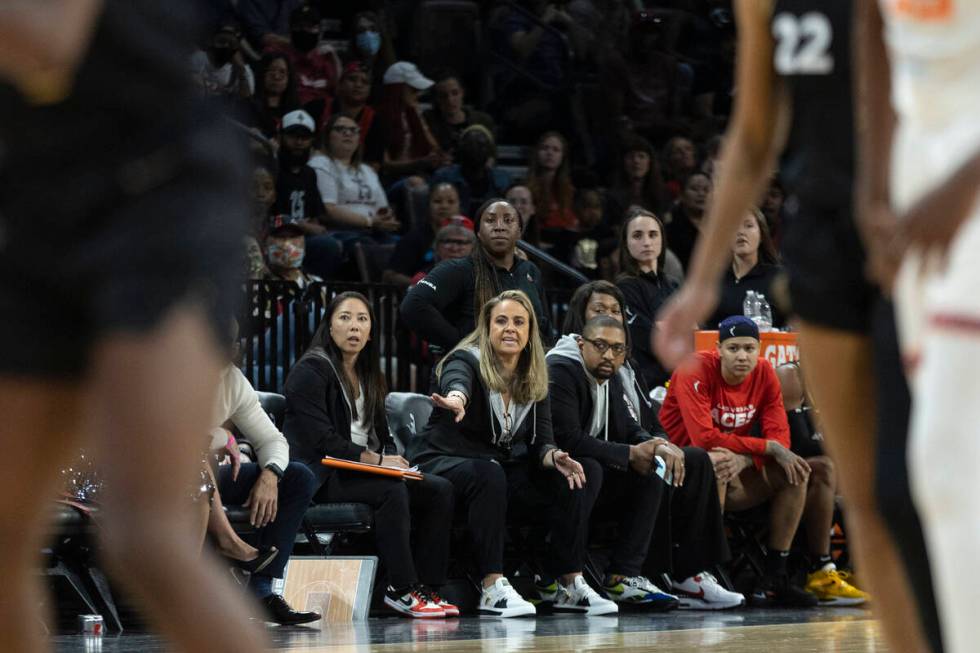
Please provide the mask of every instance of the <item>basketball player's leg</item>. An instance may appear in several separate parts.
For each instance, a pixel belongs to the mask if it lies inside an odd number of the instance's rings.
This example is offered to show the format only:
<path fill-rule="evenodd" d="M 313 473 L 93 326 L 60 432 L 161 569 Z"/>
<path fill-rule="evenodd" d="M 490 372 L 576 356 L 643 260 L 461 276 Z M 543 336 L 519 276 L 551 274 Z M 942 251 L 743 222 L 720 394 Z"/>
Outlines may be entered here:
<path fill-rule="evenodd" d="M 821 416 L 826 448 L 836 465 L 840 487 L 846 502 L 845 511 L 850 545 L 861 570 L 862 582 L 872 594 L 877 616 L 881 619 L 887 640 L 898 650 L 913 652 L 928 650 L 924 642 L 909 584 L 895 546 L 878 511 L 874 493 L 876 447 L 870 339 L 857 333 L 823 327 L 809 322 L 801 322 L 799 336 L 804 374 Z"/>
<path fill-rule="evenodd" d="M 770 500 L 770 527 L 768 545 L 771 549 L 778 551 L 788 551 L 799 526 L 807 495 L 807 483 L 791 485 L 779 464 L 768 462 L 761 470 L 753 467 L 743 470 L 741 474 L 728 485 L 725 505 L 728 511 L 740 511 L 749 509 Z"/>
<path fill-rule="evenodd" d="M 977 559 L 980 543 L 980 497 L 976 491 L 975 480 L 980 453 L 980 405 L 977 401 L 977 373 L 980 368 L 980 329 L 938 332 L 927 328 L 923 340 L 922 355 L 915 384 L 916 391 L 909 445 L 909 469 L 913 493 L 925 532 L 934 579 L 945 651 L 952 653 L 975 651 L 980 640 L 980 622 L 976 617 L 976 607 L 980 592 L 980 566 Z"/>
<path fill-rule="evenodd" d="M 207 556 L 202 558 L 195 531 L 199 526 L 188 490 L 199 471 L 201 449 L 212 425 L 213 396 L 221 366 L 214 334 L 201 309 L 185 304 L 173 308 L 150 332 L 109 336 L 93 349 L 92 405 L 98 459 L 103 468 L 107 489 L 104 505 L 104 560 L 114 575 L 141 602 L 153 624 L 183 650 L 243 652 L 263 651 L 264 635 L 246 620 L 253 610 Z"/>
<path fill-rule="evenodd" d="M 4 650 L 32 653 L 45 649 L 37 606 L 41 604 L 40 554 L 48 528 L 51 504 L 56 495 L 62 469 L 77 451 L 76 445 L 79 428 L 81 394 L 78 382 L 64 382 L 3 375 L 0 380 L 0 472 L 0 576 L 3 580 L 3 590 L 0 594 L 0 632 Z"/>

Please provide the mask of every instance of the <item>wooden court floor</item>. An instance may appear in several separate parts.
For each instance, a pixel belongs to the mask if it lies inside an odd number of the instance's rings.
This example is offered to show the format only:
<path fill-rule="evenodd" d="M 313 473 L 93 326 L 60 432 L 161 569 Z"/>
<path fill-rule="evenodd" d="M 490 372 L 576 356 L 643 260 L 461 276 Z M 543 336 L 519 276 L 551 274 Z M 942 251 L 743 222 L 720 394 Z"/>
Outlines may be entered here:
<path fill-rule="evenodd" d="M 632 614 L 589 618 L 559 616 L 505 620 L 470 618 L 427 622 L 397 618 L 374 619 L 358 624 L 332 625 L 321 628 L 270 628 L 274 651 L 293 651 L 307 653 L 363 653 L 371 650 L 386 653 L 506 653 L 576 651 L 632 651 L 734 653 L 886 653 L 877 625 L 867 611 L 822 609 L 809 611 L 775 610 L 767 611 L 745 610 L 726 613 L 675 613 L 671 615 Z M 143 634 L 128 633 L 119 637 L 108 636 L 95 640 L 78 636 L 63 636 L 52 638 L 57 652 L 82 651 L 86 653 L 156 653 L 170 650 L 157 638 Z"/>

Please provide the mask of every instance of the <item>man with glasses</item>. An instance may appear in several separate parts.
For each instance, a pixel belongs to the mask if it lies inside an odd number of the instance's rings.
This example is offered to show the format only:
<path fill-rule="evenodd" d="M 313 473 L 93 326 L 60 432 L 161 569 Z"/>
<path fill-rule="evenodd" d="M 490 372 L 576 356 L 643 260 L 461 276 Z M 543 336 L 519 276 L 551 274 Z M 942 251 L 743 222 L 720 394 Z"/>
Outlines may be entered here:
<path fill-rule="evenodd" d="M 670 571 L 698 595 L 697 602 L 687 601 L 684 607 L 719 609 L 741 605 L 745 598 L 723 588 L 702 570 L 727 558 L 720 509 L 714 499 L 714 477 L 709 459 L 703 451 L 684 451 L 668 442 L 660 430 L 651 435 L 638 424 L 626 401 L 621 378 L 617 373 L 627 357 L 626 330 L 621 321 L 603 314 L 587 321 L 581 335 L 565 335 L 547 356 L 553 428 L 556 442 L 583 464 L 588 482 L 584 490 L 590 498 L 585 504 L 590 512 L 617 516 L 619 532 L 603 582 L 606 593 L 615 601 L 665 610 L 680 606 L 678 598 L 657 588 L 643 573 L 644 569 L 671 557 L 669 553 L 651 555 L 651 541 L 661 506 L 670 506 L 674 500 L 684 501 L 684 506 L 675 506 L 673 518 L 660 521 L 678 537 L 657 538 L 678 545 Z M 539 582 L 539 591 L 545 599 L 555 595 L 556 609 L 562 607 L 564 596 L 561 586 Z M 586 514 L 580 521 L 583 531 L 576 543 L 585 556 L 589 520 Z"/>

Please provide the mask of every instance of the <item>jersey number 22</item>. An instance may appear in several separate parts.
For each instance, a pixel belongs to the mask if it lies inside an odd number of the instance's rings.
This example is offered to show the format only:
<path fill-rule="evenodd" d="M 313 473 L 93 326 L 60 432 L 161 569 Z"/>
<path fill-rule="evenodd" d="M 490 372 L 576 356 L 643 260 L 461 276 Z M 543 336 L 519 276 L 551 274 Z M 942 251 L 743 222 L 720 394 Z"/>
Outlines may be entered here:
<path fill-rule="evenodd" d="M 816 12 L 810 12 L 799 16 L 788 13 L 782 13 L 776 16 L 772 24 L 773 35 L 777 42 L 774 57 L 774 65 L 777 72 L 782 75 L 820 75 L 832 73 L 834 63 L 833 56 L 830 50 L 833 38 L 833 31 L 829 19 L 823 14 Z"/>

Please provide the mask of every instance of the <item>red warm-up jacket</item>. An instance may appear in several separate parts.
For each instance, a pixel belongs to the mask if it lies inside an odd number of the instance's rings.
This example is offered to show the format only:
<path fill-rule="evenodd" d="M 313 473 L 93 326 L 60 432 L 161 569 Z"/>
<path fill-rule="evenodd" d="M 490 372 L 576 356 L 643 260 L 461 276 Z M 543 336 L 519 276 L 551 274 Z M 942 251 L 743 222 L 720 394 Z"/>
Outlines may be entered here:
<path fill-rule="evenodd" d="M 735 453 L 755 456 L 756 466 L 762 466 L 767 440 L 774 440 L 786 447 L 790 448 L 790 434 L 778 379 L 770 363 L 764 359 L 760 359 L 755 369 L 745 380 L 736 385 L 730 385 L 722 378 L 720 356 L 717 351 L 695 353 L 693 360 L 678 367 L 671 379 L 667 395 L 660 412 L 659 418 L 671 441 L 679 446 L 695 446 L 708 450 L 719 447 L 727 449 Z M 761 426 L 762 437 L 751 435 L 753 428 L 758 422 Z"/>

